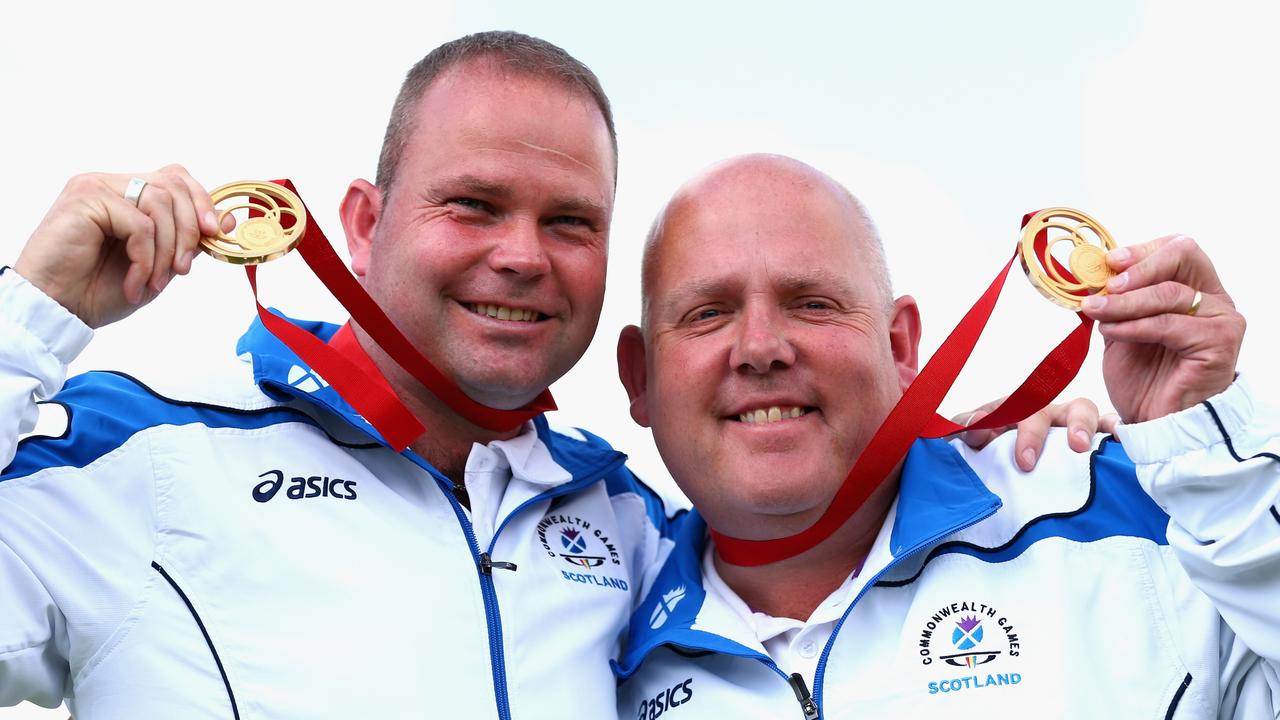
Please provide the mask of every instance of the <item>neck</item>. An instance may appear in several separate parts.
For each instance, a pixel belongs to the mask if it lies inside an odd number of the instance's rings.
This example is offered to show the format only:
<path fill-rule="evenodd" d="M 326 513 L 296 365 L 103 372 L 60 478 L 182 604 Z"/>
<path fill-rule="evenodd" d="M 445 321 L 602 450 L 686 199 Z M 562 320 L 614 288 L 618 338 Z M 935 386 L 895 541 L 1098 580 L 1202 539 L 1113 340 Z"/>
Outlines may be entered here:
<path fill-rule="evenodd" d="M 402 402 L 427 427 L 427 432 L 410 446 L 413 451 L 423 457 L 444 475 L 459 485 L 463 480 L 466 463 L 473 444 L 514 437 L 522 431 L 520 427 L 504 432 L 493 431 L 475 424 L 460 416 L 400 366 L 375 343 L 359 325 L 352 321 L 351 325 L 358 342 Z"/>
<path fill-rule="evenodd" d="M 778 562 L 756 566 L 731 565 L 723 561 L 717 551 L 714 557 L 715 567 L 721 578 L 752 610 L 773 616 L 807 620 L 821 603 L 846 581 L 849 575 L 861 568 L 883 524 L 898 488 L 899 470 L 886 479 L 838 531 L 816 546 L 798 555 Z"/>

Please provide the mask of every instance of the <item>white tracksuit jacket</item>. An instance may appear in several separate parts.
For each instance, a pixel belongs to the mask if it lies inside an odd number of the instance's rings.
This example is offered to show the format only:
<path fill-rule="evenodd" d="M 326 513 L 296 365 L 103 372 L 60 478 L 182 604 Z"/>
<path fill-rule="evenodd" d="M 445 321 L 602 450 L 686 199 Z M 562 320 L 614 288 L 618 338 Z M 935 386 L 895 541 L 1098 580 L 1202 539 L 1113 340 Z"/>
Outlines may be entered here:
<path fill-rule="evenodd" d="M 258 324 L 242 339 L 228 377 L 198 376 L 191 394 L 163 394 L 119 373 L 88 373 L 63 384 L 67 364 L 88 341 L 89 330 L 10 270 L 0 278 L 0 706 L 31 700 L 51 707 L 68 697 L 76 719 L 512 718 L 613 717 L 616 685 L 608 667 L 647 570 L 670 547 L 662 504 L 623 467 L 624 456 L 592 436 L 557 434 L 540 417 L 517 439 L 474 448 L 466 470 L 475 519 L 452 498 L 450 482 L 414 453 L 396 454 L 326 385 Z M 65 427 L 15 442 L 37 417 L 65 410 Z M 308 328 L 326 338 L 335 328 L 317 324 Z"/>
<path fill-rule="evenodd" d="M 1011 434 L 978 453 L 957 442 L 918 441 L 906 460 L 899 495 L 857 580 L 852 601 L 822 652 L 807 699 L 789 681 L 790 669 L 776 666 L 741 616 L 705 592 L 701 572 L 706 523 L 694 512 L 683 519 L 674 550 L 632 620 L 627 647 L 618 665 L 620 718 L 741 718 L 859 720 L 886 718 L 1113 718 L 1127 720 L 1210 718 L 1273 719 L 1280 715 L 1280 417 L 1253 402 L 1239 379 L 1227 391 L 1194 408 L 1163 419 L 1120 428 L 1123 445 L 1108 438 L 1090 455 L 1071 454 L 1063 437 L 1051 437 L 1034 474 L 1023 474 L 1011 465 Z"/>

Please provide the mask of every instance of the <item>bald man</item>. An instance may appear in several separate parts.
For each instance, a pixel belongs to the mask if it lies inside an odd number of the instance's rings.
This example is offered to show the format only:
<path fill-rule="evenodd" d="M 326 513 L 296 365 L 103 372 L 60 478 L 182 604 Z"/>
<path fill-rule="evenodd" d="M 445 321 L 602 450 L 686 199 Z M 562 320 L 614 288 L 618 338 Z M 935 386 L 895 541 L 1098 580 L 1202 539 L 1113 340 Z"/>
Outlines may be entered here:
<path fill-rule="evenodd" d="M 1274 412 L 1256 405 L 1234 368 L 1245 325 L 1204 254 L 1189 238 L 1173 237 L 1111 252 L 1111 294 L 1085 303 L 1107 343 L 1103 370 L 1112 402 L 1126 423 L 1084 456 L 1051 441 L 1032 478 L 1011 464 L 1007 439 L 979 452 L 954 442 L 921 440 L 836 533 L 795 558 L 747 568 L 725 562 L 706 530 L 757 541 L 790 536 L 813 525 L 827 508 L 849 469 L 917 372 L 921 316 L 911 296 L 893 298 L 876 230 L 858 201 L 830 177 L 793 159 L 749 155 L 717 165 L 679 190 L 656 222 L 646 251 L 643 326 L 624 329 L 619 344 L 620 373 L 636 422 L 650 427 L 671 474 L 695 505 L 646 600 L 637 608 L 619 671 L 621 717 L 767 717 L 772 718 L 1021 717 L 1033 709 L 1047 717 L 1275 717 L 1280 706 L 1280 510 L 1280 425 Z"/>

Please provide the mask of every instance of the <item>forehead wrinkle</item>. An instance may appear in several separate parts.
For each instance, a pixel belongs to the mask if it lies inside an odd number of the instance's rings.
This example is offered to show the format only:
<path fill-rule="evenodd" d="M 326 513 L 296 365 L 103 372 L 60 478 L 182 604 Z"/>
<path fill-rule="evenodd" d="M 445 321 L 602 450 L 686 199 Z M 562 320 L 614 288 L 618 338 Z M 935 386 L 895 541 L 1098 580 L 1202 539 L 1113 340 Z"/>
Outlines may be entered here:
<path fill-rule="evenodd" d="M 589 170 L 596 173 L 600 173 L 599 169 L 581 160 L 559 150 L 542 146 L 519 139 L 518 143 L 523 146 L 536 151 L 548 153 L 569 161 Z"/>

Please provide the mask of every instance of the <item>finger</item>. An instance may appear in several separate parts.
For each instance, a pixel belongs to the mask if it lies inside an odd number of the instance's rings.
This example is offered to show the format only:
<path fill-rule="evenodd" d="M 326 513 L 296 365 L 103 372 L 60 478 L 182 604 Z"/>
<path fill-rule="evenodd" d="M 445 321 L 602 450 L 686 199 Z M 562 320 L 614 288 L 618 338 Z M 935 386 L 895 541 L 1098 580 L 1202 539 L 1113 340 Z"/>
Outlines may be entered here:
<path fill-rule="evenodd" d="M 1108 291 L 1114 294 L 1128 292 L 1171 280 L 1181 282 L 1206 292 L 1215 293 L 1222 292 L 1222 287 L 1211 261 L 1199 246 L 1192 238 L 1182 235 L 1177 235 L 1158 239 L 1132 248 L 1124 270 L 1110 279 L 1107 284 Z"/>
<path fill-rule="evenodd" d="M 1108 413 L 1101 416 L 1098 429 L 1100 433 L 1109 434 L 1114 434 L 1120 422 L 1120 418 L 1118 414 L 1114 413 Z"/>
<path fill-rule="evenodd" d="M 1018 423 L 1015 444 L 1015 462 L 1025 473 L 1034 469 L 1043 448 L 1051 423 L 1051 416 L 1046 410 L 1042 410 Z"/>
<path fill-rule="evenodd" d="M 1086 315 L 1101 322 L 1120 322 L 1167 313 L 1186 314 L 1192 306 L 1197 291 L 1182 283 L 1167 281 L 1121 294 L 1111 295 L 1106 294 L 1090 296 L 1082 302 L 1082 309 Z M 1206 296 L 1202 294 L 1201 302 L 1196 315 L 1205 316 L 1212 312 L 1206 305 Z M 1213 306 L 1214 300 L 1209 299 L 1208 304 Z"/>
<path fill-rule="evenodd" d="M 196 204 L 196 199 L 192 197 L 192 189 L 185 172 L 178 169 L 169 173 L 168 177 L 173 198 L 173 214 L 175 226 L 175 250 L 171 271 L 176 274 L 184 274 L 188 273 L 202 234 L 198 218 L 199 214 Z M 197 187 L 202 193 L 203 189 Z"/>
<path fill-rule="evenodd" d="M 1156 252 L 1177 235 L 1169 235 L 1160 237 L 1148 242 L 1114 248 L 1105 255 L 1110 268 L 1117 273 L 1125 271 L 1130 267 L 1144 260 Z"/>
<path fill-rule="evenodd" d="M 122 293 L 128 302 L 135 305 L 140 304 L 144 298 L 147 280 L 151 277 L 153 267 L 155 226 L 150 216 L 140 210 L 120 194 L 112 192 L 99 197 L 106 214 L 109 235 L 123 242 L 127 258 L 130 263 L 122 284 Z"/>
<path fill-rule="evenodd" d="M 1192 347 L 1211 345 L 1207 340 L 1218 331 L 1211 325 L 1216 318 L 1192 316 L 1181 313 L 1165 313 L 1124 321 L 1098 324 L 1099 332 L 1106 341 L 1161 345 L 1175 351 L 1184 351 Z M 1202 301 L 1201 312 L 1204 312 L 1206 299 Z"/>
<path fill-rule="evenodd" d="M 148 183 L 139 199 L 138 208 L 151 218 L 154 228 L 152 267 L 148 285 L 155 294 L 161 292 L 169 282 L 175 250 L 175 225 L 172 193 L 160 182 Z"/>
<path fill-rule="evenodd" d="M 974 449 L 982 449 L 1003 431 L 991 430 L 967 430 L 959 433 L 959 437 L 970 447 Z M 952 418 L 952 422 L 964 426 L 973 424 L 989 413 L 983 410 L 977 410 L 972 412 L 958 415 Z"/>
<path fill-rule="evenodd" d="M 1097 431 L 1099 423 L 1099 411 L 1095 403 L 1085 398 L 1077 398 L 1066 405 L 1062 411 L 1064 423 L 1068 430 L 1068 446 L 1076 452 L 1085 452 L 1092 448 L 1094 435 Z"/>
<path fill-rule="evenodd" d="M 182 239 L 190 242 L 179 242 L 179 259 L 182 265 L 182 272 L 189 272 L 191 264 L 198 249 L 201 237 L 216 235 L 219 227 L 213 202 L 209 193 L 181 165 L 173 165 L 166 169 L 186 190 L 185 199 L 190 202 L 193 215 L 199 226 L 194 234 Z"/>

